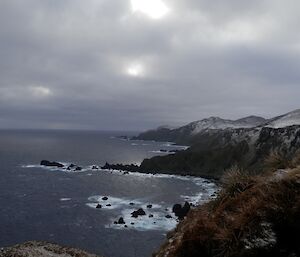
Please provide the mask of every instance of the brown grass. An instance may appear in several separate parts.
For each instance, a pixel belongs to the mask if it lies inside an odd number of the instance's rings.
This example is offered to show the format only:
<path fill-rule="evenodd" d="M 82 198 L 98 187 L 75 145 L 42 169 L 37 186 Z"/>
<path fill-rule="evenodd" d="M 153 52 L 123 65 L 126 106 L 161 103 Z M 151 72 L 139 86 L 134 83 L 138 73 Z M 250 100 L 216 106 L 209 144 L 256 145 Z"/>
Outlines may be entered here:
<path fill-rule="evenodd" d="M 292 159 L 291 161 L 292 167 L 293 167 L 295 168 L 300 166 L 300 150 L 298 150 L 295 155 Z"/>
<path fill-rule="evenodd" d="M 300 168 L 294 168 L 279 178 L 274 177 L 274 175 L 252 176 L 237 167 L 233 167 L 227 173 L 222 180 L 224 186 L 217 199 L 201 207 L 197 208 L 190 212 L 186 220 L 180 223 L 175 231 L 169 236 L 171 240 L 166 243 L 155 256 L 160 257 L 217 257 L 221 256 L 228 257 L 238 257 L 262 256 L 267 257 L 300 256 L 300 241 L 299 237 L 300 231 Z M 268 160 L 271 165 L 272 169 L 284 168 L 283 164 L 290 164 L 277 155 L 272 155 L 272 160 Z M 276 243 L 265 237 L 271 232 L 266 231 L 266 223 L 269 228 L 276 236 Z M 267 247 L 263 247 L 256 244 L 258 238 L 271 244 Z"/>
<path fill-rule="evenodd" d="M 264 165 L 266 170 L 273 172 L 279 169 L 282 169 L 287 168 L 291 166 L 291 161 L 287 158 L 284 155 L 284 154 L 278 151 L 272 151 L 269 155 L 265 160 Z"/>

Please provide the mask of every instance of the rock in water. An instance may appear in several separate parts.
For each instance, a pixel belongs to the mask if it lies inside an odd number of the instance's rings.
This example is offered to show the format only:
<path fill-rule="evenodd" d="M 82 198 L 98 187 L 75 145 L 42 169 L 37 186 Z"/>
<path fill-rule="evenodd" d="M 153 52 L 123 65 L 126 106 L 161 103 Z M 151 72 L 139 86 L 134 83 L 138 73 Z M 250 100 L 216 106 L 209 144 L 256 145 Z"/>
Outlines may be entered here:
<path fill-rule="evenodd" d="M 182 208 L 181 204 L 175 204 L 174 206 L 173 204 L 172 212 L 175 213 L 176 217 L 177 215 L 181 210 Z"/>
<path fill-rule="evenodd" d="M 46 160 L 42 160 L 40 163 L 40 165 L 45 166 L 52 167 L 56 167 L 63 168 L 64 166 L 64 165 L 58 162 L 53 162 Z"/>
<path fill-rule="evenodd" d="M 131 213 L 132 217 L 137 218 L 138 216 L 142 216 L 146 215 L 145 211 L 141 208 L 136 211 L 134 211 Z"/>
<path fill-rule="evenodd" d="M 125 222 L 123 218 L 124 217 L 120 217 L 117 223 L 120 224 L 125 224 Z"/>
<path fill-rule="evenodd" d="M 186 216 L 190 209 L 190 204 L 187 202 L 186 201 L 183 207 L 179 204 L 175 204 L 172 209 L 172 210 L 175 215 L 176 216 L 180 219 L 182 219 Z"/>

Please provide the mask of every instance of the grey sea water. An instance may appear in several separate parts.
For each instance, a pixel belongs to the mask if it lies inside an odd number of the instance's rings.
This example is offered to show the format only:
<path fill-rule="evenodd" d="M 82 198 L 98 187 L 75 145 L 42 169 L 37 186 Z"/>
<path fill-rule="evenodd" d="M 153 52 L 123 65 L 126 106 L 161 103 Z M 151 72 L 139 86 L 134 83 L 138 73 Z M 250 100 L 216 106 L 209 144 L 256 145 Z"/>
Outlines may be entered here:
<path fill-rule="evenodd" d="M 176 203 L 182 203 L 186 200 L 202 203 L 208 199 L 216 189 L 215 185 L 204 179 L 196 178 L 132 173 L 126 174 L 116 171 L 109 171 L 91 170 L 92 165 L 102 165 L 106 162 L 113 163 L 140 163 L 144 158 L 148 158 L 158 154 L 160 149 L 170 150 L 179 148 L 168 143 L 154 142 L 121 140 L 118 136 L 136 134 L 131 132 L 60 131 L 25 131 L 1 130 L 0 138 L 0 247 L 6 246 L 30 240 L 43 240 L 81 248 L 106 257 L 147 257 L 158 248 L 163 241 L 167 232 L 176 226 L 177 221 L 171 211 L 172 205 Z M 42 168 L 39 164 L 42 159 L 78 164 L 84 168 L 81 172 L 67 172 L 63 170 Z M 130 213 L 140 207 L 144 209 L 147 215 L 136 219 L 131 217 Z M 120 217 L 124 218 L 127 226 L 114 224 Z M 100 209 L 95 208 L 99 202 L 103 207 Z M 174 218 L 168 219 L 165 215 L 170 215 Z M 102 200 L 105 195 L 108 200 Z M 150 203 L 152 208 L 146 208 Z"/>

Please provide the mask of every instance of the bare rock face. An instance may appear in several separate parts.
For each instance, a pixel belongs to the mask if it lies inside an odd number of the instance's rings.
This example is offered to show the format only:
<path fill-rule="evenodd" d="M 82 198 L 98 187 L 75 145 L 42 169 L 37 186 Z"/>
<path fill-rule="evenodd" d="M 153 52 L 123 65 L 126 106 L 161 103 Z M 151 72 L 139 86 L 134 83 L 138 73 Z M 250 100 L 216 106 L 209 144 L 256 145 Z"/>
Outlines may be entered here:
<path fill-rule="evenodd" d="M 31 241 L 25 243 L 16 245 L 11 247 L 0 249 L 0 257 L 71 257 L 75 256 L 80 257 L 99 257 L 99 256 L 92 254 L 86 252 L 82 250 L 69 247 L 59 246 L 59 245 L 46 242 Z"/>

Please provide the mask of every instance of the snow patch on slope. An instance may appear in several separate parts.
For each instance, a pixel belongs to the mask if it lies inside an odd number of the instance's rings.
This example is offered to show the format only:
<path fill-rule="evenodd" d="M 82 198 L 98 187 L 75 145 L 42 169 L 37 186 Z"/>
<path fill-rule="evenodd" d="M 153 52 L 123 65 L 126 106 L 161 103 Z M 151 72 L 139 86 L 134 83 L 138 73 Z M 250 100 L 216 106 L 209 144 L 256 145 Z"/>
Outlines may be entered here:
<path fill-rule="evenodd" d="M 187 125 L 186 127 L 190 127 L 191 131 L 191 134 L 196 134 L 206 130 L 213 129 L 221 129 L 221 130 L 229 128 L 250 128 L 255 127 L 261 124 L 265 121 L 263 118 L 254 116 L 250 116 L 245 118 L 237 120 L 230 120 L 224 119 L 217 117 L 212 117 L 198 121 L 193 122 Z"/>
<path fill-rule="evenodd" d="M 288 113 L 284 115 L 274 119 L 266 125 L 267 127 L 276 128 L 281 128 L 289 126 L 298 125 L 300 125 L 300 109 L 293 111 Z"/>

